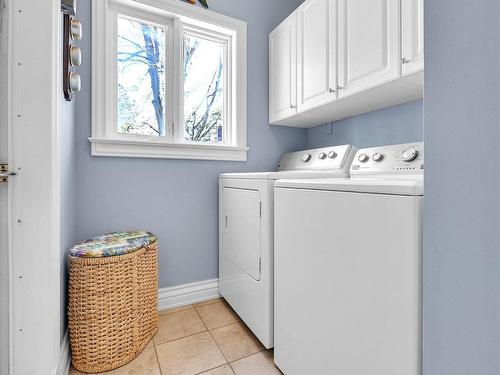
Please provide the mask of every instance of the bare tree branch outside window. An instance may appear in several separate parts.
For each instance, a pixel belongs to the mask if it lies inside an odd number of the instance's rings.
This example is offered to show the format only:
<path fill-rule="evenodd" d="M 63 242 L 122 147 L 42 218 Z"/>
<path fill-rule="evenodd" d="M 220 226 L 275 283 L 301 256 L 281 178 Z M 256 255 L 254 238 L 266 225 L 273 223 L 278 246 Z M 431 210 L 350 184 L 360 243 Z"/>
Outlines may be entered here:
<path fill-rule="evenodd" d="M 165 28 L 124 18 L 118 18 L 118 132 L 124 134 L 164 136 L 166 131 L 165 121 L 166 113 L 165 94 L 166 69 L 165 58 Z M 222 98 L 223 82 L 223 51 L 221 43 L 187 35 L 184 38 L 184 105 L 185 140 L 197 142 L 222 142 L 223 102 Z"/>

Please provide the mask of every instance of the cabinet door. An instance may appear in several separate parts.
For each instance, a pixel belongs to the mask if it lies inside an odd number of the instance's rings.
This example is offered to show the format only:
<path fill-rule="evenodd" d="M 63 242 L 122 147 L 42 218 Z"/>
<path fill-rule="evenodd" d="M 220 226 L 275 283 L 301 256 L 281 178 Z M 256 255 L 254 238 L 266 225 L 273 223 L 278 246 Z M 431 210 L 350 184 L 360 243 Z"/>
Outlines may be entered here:
<path fill-rule="evenodd" d="M 419 71 L 424 70 L 424 30 L 423 0 L 402 0 L 402 69 L 403 76 Z"/>
<path fill-rule="evenodd" d="M 370 88 L 399 77 L 400 70 L 399 35 L 399 0 L 339 0 L 339 84 L 341 88 L 339 92 L 339 97 L 347 96 Z"/>
<path fill-rule="evenodd" d="M 297 104 L 299 112 L 318 106 L 336 99 L 336 76 L 337 62 L 336 55 L 337 33 L 337 0 L 308 0 L 297 9 L 297 36 L 298 40 L 297 61 Z"/>
<path fill-rule="evenodd" d="M 296 15 L 294 12 L 281 24 L 276 29 L 270 33 L 269 39 L 270 69 L 269 75 L 270 81 L 270 99 L 269 115 L 271 124 L 273 122 L 296 114 Z"/>

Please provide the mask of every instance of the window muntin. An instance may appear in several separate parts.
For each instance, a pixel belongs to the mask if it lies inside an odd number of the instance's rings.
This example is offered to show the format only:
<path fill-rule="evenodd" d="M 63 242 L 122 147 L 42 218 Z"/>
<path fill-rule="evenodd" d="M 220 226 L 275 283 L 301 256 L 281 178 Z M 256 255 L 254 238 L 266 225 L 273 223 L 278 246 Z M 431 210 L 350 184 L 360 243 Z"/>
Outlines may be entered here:
<path fill-rule="evenodd" d="M 186 32 L 183 37 L 183 104 L 184 140 L 190 142 L 200 142 L 223 143 L 226 137 L 224 126 L 227 119 L 224 102 L 226 87 L 225 73 L 226 69 L 226 42 L 215 38 L 211 38 L 194 33 Z"/>
<path fill-rule="evenodd" d="M 117 49 L 116 53 L 117 69 L 117 133 L 125 135 L 158 136 L 166 136 L 166 105 L 165 101 L 166 89 L 166 72 L 165 45 L 167 28 L 162 26 L 118 14 L 117 19 Z"/>

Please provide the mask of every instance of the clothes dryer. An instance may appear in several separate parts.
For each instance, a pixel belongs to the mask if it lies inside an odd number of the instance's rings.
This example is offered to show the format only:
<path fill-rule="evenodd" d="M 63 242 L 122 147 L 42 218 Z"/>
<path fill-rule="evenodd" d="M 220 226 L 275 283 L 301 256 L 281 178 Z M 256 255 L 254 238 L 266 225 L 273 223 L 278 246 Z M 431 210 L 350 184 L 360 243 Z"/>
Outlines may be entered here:
<path fill-rule="evenodd" d="M 274 248 L 274 181 L 280 178 L 325 178 L 340 179 L 349 177 L 349 167 L 357 149 L 349 145 L 286 153 L 281 159 L 276 172 L 221 174 L 219 182 L 219 289 L 220 293 L 267 349 L 273 347 L 274 290 L 273 286 Z"/>

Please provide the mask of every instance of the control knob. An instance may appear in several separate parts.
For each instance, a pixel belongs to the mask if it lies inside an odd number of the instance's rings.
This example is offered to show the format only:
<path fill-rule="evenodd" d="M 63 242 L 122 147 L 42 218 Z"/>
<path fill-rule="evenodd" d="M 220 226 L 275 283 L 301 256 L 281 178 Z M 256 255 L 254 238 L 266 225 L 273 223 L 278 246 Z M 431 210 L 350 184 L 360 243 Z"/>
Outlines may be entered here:
<path fill-rule="evenodd" d="M 324 160 L 327 156 L 325 152 L 320 152 L 318 155 L 318 159 Z"/>
<path fill-rule="evenodd" d="M 372 159 L 376 162 L 378 162 L 382 161 L 384 157 L 381 153 L 378 152 L 372 155 Z"/>
<path fill-rule="evenodd" d="M 302 158 L 303 162 L 307 162 L 310 161 L 311 157 L 311 154 L 309 153 L 305 153 L 307 154 L 304 154 Z"/>
<path fill-rule="evenodd" d="M 360 154 L 358 157 L 359 162 L 362 162 L 363 163 L 368 161 L 369 159 L 368 155 L 364 154 Z"/>
<path fill-rule="evenodd" d="M 333 159 L 337 157 L 337 153 L 336 152 L 332 150 L 332 152 L 331 150 L 328 154 L 328 157 L 331 159 Z"/>
<path fill-rule="evenodd" d="M 403 151 L 401 157 L 404 162 L 410 162 L 416 159 L 418 155 L 418 151 L 414 148 L 413 147 L 409 147 Z"/>

